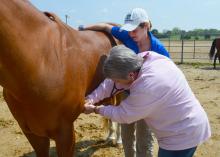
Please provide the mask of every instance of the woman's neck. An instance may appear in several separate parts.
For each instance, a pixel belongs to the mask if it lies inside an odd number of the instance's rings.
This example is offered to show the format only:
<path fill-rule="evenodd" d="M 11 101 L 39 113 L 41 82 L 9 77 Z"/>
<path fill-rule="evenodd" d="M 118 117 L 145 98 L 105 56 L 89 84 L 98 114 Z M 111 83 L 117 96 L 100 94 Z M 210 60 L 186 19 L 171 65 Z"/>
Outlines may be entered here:
<path fill-rule="evenodd" d="M 136 44 L 138 44 L 139 52 L 149 51 L 151 47 L 151 44 L 150 39 L 148 35 L 147 35 L 141 40 L 139 40 L 141 41 Z"/>

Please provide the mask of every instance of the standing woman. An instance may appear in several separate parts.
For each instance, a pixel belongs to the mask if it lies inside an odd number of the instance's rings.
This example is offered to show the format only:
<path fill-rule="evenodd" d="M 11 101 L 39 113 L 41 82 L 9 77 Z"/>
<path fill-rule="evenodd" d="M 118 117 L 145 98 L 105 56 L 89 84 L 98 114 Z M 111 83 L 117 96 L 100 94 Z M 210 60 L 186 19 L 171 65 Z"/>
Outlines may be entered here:
<path fill-rule="evenodd" d="M 170 57 L 168 51 L 164 47 L 160 41 L 155 37 L 153 35 L 150 31 L 151 25 L 149 18 L 146 11 L 141 8 L 135 8 L 127 14 L 124 21 L 124 25 L 121 27 L 115 26 L 105 23 L 101 23 L 84 27 L 80 25 L 79 30 L 90 30 L 105 31 L 110 33 L 116 38 L 122 42 L 125 46 L 131 49 L 136 53 L 139 53 L 145 51 L 154 51 L 169 58 Z M 125 157 L 153 157 L 153 140 L 151 131 L 148 127 L 144 122 L 144 120 L 139 120 L 130 124 L 121 124 L 121 129 L 122 141 L 125 154 Z M 136 148 L 135 145 L 135 136 L 136 138 Z M 136 136 L 134 135 L 136 129 Z"/>

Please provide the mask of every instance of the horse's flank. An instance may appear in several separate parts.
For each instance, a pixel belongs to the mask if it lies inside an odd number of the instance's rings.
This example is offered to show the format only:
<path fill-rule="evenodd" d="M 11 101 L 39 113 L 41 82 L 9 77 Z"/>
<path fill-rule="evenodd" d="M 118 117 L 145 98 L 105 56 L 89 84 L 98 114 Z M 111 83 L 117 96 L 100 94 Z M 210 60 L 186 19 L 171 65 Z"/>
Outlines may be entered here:
<path fill-rule="evenodd" d="M 80 32 L 66 25 L 54 15 L 50 13 L 42 13 L 32 6 L 29 1 L 19 0 L 0 0 L 0 45 L 1 49 L 0 56 L 0 85 L 3 86 L 4 97 L 13 115 L 18 122 L 22 130 L 35 150 L 37 157 L 49 157 L 48 150 L 49 138 L 55 139 L 57 148 L 58 156 L 72 157 L 74 144 L 74 137 L 72 131 L 73 128 L 72 123 L 83 110 L 84 99 L 85 95 L 93 90 L 103 79 L 101 67 L 108 51 L 112 46 L 111 39 L 101 32 L 86 31 Z"/>

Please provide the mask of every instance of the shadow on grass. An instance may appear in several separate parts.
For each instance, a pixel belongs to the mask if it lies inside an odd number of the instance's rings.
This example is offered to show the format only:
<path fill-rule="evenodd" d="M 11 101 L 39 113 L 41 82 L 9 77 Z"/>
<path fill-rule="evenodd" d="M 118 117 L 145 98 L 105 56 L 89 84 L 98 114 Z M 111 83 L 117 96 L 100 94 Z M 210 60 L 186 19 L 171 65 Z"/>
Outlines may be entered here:
<path fill-rule="evenodd" d="M 220 70 L 220 62 L 219 65 L 217 62 L 216 65 L 216 69 L 214 69 L 213 64 L 214 63 L 207 63 L 193 62 L 186 62 L 182 63 L 178 62 L 175 62 L 176 65 L 189 65 L 197 69 L 210 70 Z"/>
<path fill-rule="evenodd" d="M 217 68 L 215 69 L 212 67 L 201 67 L 201 69 L 205 70 L 220 70 L 220 65 L 219 67 L 215 67 Z"/>
<path fill-rule="evenodd" d="M 75 148 L 75 157 L 89 157 L 93 155 L 96 151 L 102 148 L 115 147 L 117 147 L 111 143 L 113 142 L 107 142 L 103 140 L 90 140 L 88 141 L 81 141 L 76 143 Z M 56 149 L 55 147 L 51 147 L 50 150 L 50 157 L 57 157 Z M 29 152 L 31 153 L 27 153 L 19 157 L 36 157 L 36 156 L 35 152 Z"/>

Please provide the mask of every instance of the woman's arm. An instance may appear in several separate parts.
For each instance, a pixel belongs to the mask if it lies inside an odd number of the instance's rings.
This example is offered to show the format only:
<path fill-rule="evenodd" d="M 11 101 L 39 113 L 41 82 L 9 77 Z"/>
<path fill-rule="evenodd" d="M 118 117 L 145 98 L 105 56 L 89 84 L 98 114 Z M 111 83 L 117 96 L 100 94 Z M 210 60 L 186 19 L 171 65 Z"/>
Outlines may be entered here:
<path fill-rule="evenodd" d="M 109 79 L 105 79 L 92 93 L 87 96 L 86 95 L 86 99 L 88 102 L 89 100 L 91 104 L 93 104 L 100 101 L 100 100 L 104 100 L 103 99 L 110 96 L 111 92 L 111 91 L 113 87 L 114 82 L 113 81 Z"/>
<path fill-rule="evenodd" d="M 114 121 L 121 123 L 131 123 L 141 119 L 144 119 L 150 115 L 155 109 L 164 99 L 163 98 L 159 98 L 155 93 L 150 90 L 148 90 L 148 86 L 144 87 L 145 86 L 141 86 L 139 87 L 134 89 L 129 92 L 131 92 L 129 96 L 124 100 L 121 102 L 119 106 L 101 106 L 94 109 L 95 112 Z"/>
<path fill-rule="evenodd" d="M 101 31 L 105 31 L 109 33 L 111 33 L 111 30 L 113 26 L 107 23 L 99 23 L 97 24 L 96 24 L 84 26 L 80 25 L 82 26 L 79 26 L 79 30 L 88 30 Z"/>

